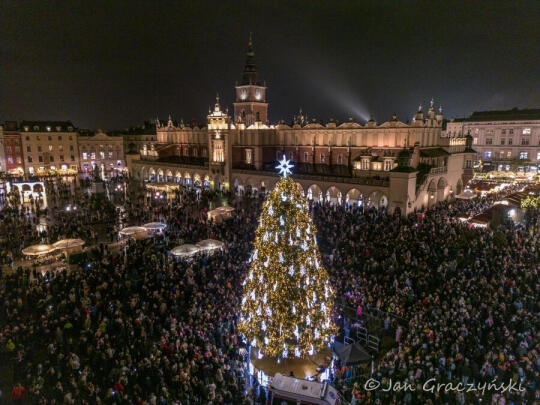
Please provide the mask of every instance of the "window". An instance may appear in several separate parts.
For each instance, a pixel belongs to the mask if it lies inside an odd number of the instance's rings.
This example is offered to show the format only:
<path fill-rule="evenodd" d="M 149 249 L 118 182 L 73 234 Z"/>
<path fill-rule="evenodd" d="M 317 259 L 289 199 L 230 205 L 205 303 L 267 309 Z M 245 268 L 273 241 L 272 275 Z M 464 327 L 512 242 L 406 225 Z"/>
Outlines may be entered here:
<path fill-rule="evenodd" d="M 505 138 L 501 138 L 500 144 L 503 145 L 505 145 Z"/>
<path fill-rule="evenodd" d="M 20 164 L 22 163 L 22 161 L 21 157 L 17 157 L 17 163 Z"/>
<path fill-rule="evenodd" d="M 385 171 L 389 171 L 392 170 L 393 163 L 392 160 L 385 160 L 385 164 L 384 169 Z"/>
<path fill-rule="evenodd" d="M 528 159 L 528 152 L 524 151 L 522 151 L 521 153 L 520 151 L 520 155 L 519 158 L 523 160 L 526 159 Z"/>
<path fill-rule="evenodd" d="M 12 157 L 8 157 L 8 162 L 9 164 L 13 164 L 13 158 Z"/>
<path fill-rule="evenodd" d="M 529 138 L 522 138 L 521 141 L 521 145 L 529 145 Z"/>
<path fill-rule="evenodd" d="M 361 168 L 364 170 L 369 170 L 370 168 L 370 160 L 368 159 L 362 159 L 362 163 Z"/>
<path fill-rule="evenodd" d="M 12 151 L 11 145 L 7 145 L 9 146 L 6 146 L 6 152 L 11 153 Z"/>
<path fill-rule="evenodd" d="M 508 138 L 508 145 L 512 145 L 513 143 L 513 138 Z"/>
<path fill-rule="evenodd" d="M 26 150 L 27 152 L 31 152 L 31 147 L 29 146 L 27 146 Z"/>
<path fill-rule="evenodd" d="M 48 127 L 47 125 L 46 130 L 50 132 L 51 131 L 51 127 L 49 125 Z"/>
<path fill-rule="evenodd" d="M 479 133 L 479 129 L 477 128 L 475 128 L 474 132 L 477 136 Z"/>
<path fill-rule="evenodd" d="M 63 145 L 59 145 L 58 147 L 59 151 L 63 151 Z"/>
<path fill-rule="evenodd" d="M 323 163 L 325 162 L 325 154 L 322 153 L 320 156 L 320 162 Z"/>
<path fill-rule="evenodd" d="M 54 150 L 53 149 L 53 145 L 48 145 L 49 152 L 50 151 Z"/>
<path fill-rule="evenodd" d="M 62 140 L 62 136 L 60 134 L 58 137 L 58 141 L 61 141 Z"/>
<path fill-rule="evenodd" d="M 507 158 L 511 158 L 512 154 L 511 150 L 510 152 L 509 150 L 507 153 Z"/>
<path fill-rule="evenodd" d="M 70 145 L 70 151 L 74 151 L 74 146 L 72 145 Z"/>
<path fill-rule="evenodd" d="M 104 152 L 100 152 L 100 157 L 102 160 L 105 159 L 105 155 Z"/>
<path fill-rule="evenodd" d="M 48 139 L 50 142 L 52 139 L 52 138 L 49 134 Z"/>
<path fill-rule="evenodd" d="M 33 175 L 34 173 L 34 169 L 31 165 L 28 169 L 30 175 Z"/>
<path fill-rule="evenodd" d="M 29 141 L 29 139 L 30 141 L 29 136 L 24 137 L 26 138 L 26 141 Z"/>
<path fill-rule="evenodd" d="M 246 149 L 245 154 L 246 165 L 247 164 L 252 164 L 253 160 L 253 153 L 252 149 Z"/>
<path fill-rule="evenodd" d="M 504 151 L 500 151 L 499 154 L 499 155 L 501 159 L 504 158 Z"/>
<path fill-rule="evenodd" d="M 54 156 L 50 156 L 49 159 L 50 162 L 54 162 Z"/>
<path fill-rule="evenodd" d="M 337 159 L 337 163 L 338 165 L 342 165 L 343 157 L 343 155 L 341 154 L 339 154 Z"/>
<path fill-rule="evenodd" d="M 493 141 L 492 138 L 486 138 L 486 145 L 492 145 L 493 142 L 491 141 Z"/>
<path fill-rule="evenodd" d="M 540 152 L 537 152 L 537 158 L 536 156 L 537 161 L 540 161 Z"/>
<path fill-rule="evenodd" d="M 484 153 L 484 157 L 487 158 L 491 158 L 492 154 L 492 152 L 490 151 L 485 151 Z"/>
<path fill-rule="evenodd" d="M 61 131 L 61 127 L 60 126 L 56 126 L 56 131 L 59 132 Z"/>
<path fill-rule="evenodd" d="M 478 138 L 476 137 L 474 137 L 473 141 L 473 145 L 474 143 L 476 145 L 478 142 Z"/>
<path fill-rule="evenodd" d="M 73 139 L 72 135 L 69 135 L 69 140 L 72 141 Z"/>
<path fill-rule="evenodd" d="M 289 160 L 292 161 L 293 161 L 293 152 L 289 152 Z"/>
<path fill-rule="evenodd" d="M 84 152 L 82 153 L 83 159 L 83 160 L 87 160 L 88 156 L 86 152 Z"/>
<path fill-rule="evenodd" d="M 111 159 L 112 159 L 113 155 L 113 152 L 108 152 L 108 158 Z"/>
<path fill-rule="evenodd" d="M 28 161 L 30 164 L 33 160 L 32 161 L 32 156 L 28 156 Z"/>
<path fill-rule="evenodd" d="M 60 155 L 60 161 L 63 162 L 64 160 L 64 155 Z"/>
<path fill-rule="evenodd" d="M 514 131 L 513 129 L 509 129 L 509 134 L 512 135 L 513 135 Z"/>
<path fill-rule="evenodd" d="M 95 152 L 92 152 L 91 155 L 91 159 L 94 160 L 95 158 Z"/>
<path fill-rule="evenodd" d="M 525 128 L 522 130 L 522 134 L 525 135 L 530 135 L 531 133 L 531 128 Z"/>
<path fill-rule="evenodd" d="M 501 132 L 502 135 L 505 135 L 506 133 L 506 129 L 502 129 Z"/>
<path fill-rule="evenodd" d="M 40 139 L 40 136 L 38 135 L 37 134 L 36 138 L 39 142 Z"/>
<path fill-rule="evenodd" d="M 41 155 L 38 156 L 38 161 L 41 162 L 43 162 L 43 156 Z"/>
<path fill-rule="evenodd" d="M 309 155 L 308 152 L 304 152 L 304 162 L 305 162 L 307 163 L 309 159 L 308 156 Z"/>
<path fill-rule="evenodd" d="M 71 160 L 72 162 L 75 161 L 75 156 L 73 155 L 71 155 Z"/>
<path fill-rule="evenodd" d="M 467 160 L 466 163 L 466 168 L 472 168 L 472 162 L 471 160 Z"/>
<path fill-rule="evenodd" d="M 27 126 L 25 126 L 24 129 L 24 131 L 28 132 L 29 131 L 29 127 Z"/>

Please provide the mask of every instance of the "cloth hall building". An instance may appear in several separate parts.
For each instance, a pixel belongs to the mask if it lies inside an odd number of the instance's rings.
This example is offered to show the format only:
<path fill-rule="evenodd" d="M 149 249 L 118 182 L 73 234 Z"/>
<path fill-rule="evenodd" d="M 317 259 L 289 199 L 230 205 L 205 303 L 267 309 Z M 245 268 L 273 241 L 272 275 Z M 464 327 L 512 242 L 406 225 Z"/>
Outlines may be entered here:
<path fill-rule="evenodd" d="M 142 146 L 139 154 L 127 156 L 128 168 L 132 176 L 151 182 L 205 188 L 229 189 L 239 193 L 259 193 L 271 189 L 277 181 L 276 162 L 284 156 L 294 164 L 292 176 L 308 198 L 339 203 L 398 209 L 404 214 L 448 198 L 453 193 L 459 194 L 472 176 L 474 155 L 471 136 L 445 136 L 442 131 L 443 121 L 442 110 L 436 112 L 432 102 L 426 114 L 419 108 L 412 123 L 401 122 L 395 115 L 388 121 L 380 124 L 371 119 L 364 125 L 351 120 L 343 123 L 307 121 L 301 112 L 291 124 L 279 123 L 272 126 L 268 119 L 268 107 L 265 83 L 260 81 L 254 58 L 251 38 L 248 45 L 247 59 L 241 80 L 235 87 L 234 111 L 232 117 L 220 104 L 218 98 L 213 109 L 208 113 L 206 126 L 188 126 L 175 122 L 169 117 L 168 122 L 156 121 L 157 142 Z"/>

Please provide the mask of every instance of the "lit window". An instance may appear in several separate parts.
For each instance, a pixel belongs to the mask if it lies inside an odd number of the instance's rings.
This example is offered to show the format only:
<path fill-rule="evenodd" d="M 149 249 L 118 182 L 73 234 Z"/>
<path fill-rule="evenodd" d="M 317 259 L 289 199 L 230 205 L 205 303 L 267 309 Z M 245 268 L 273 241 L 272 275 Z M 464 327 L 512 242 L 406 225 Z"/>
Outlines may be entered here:
<path fill-rule="evenodd" d="M 388 171 L 392 170 L 393 162 L 390 160 L 385 160 L 385 166 L 384 170 L 387 171 Z"/>
<path fill-rule="evenodd" d="M 536 157 L 537 161 L 540 161 L 540 152 L 537 152 L 537 159 Z"/>
<path fill-rule="evenodd" d="M 113 153 L 112 152 L 108 152 L 108 158 L 111 159 L 112 159 L 113 155 Z"/>
<path fill-rule="evenodd" d="M 530 135 L 531 133 L 531 128 L 524 128 L 522 132 L 523 135 Z"/>
<path fill-rule="evenodd" d="M 63 151 L 63 145 L 59 145 L 59 147 L 58 145 L 59 151 Z"/>
<path fill-rule="evenodd" d="M 252 149 L 246 149 L 246 154 L 245 156 L 246 164 L 252 164 Z"/>
<path fill-rule="evenodd" d="M 88 156 L 86 152 L 84 152 L 82 153 L 83 159 L 83 160 L 87 160 Z"/>
<path fill-rule="evenodd" d="M 523 151 L 521 152 L 520 153 L 520 157 L 518 158 L 523 159 L 528 159 L 528 152 L 524 151 Z"/>
<path fill-rule="evenodd" d="M 61 127 L 60 126 L 56 126 L 56 131 L 59 132 L 61 131 Z"/>
<path fill-rule="evenodd" d="M 512 152 L 510 151 L 508 151 L 507 154 L 507 158 L 510 158 L 512 156 Z"/>
<path fill-rule="evenodd" d="M 51 131 L 51 127 L 49 125 L 48 127 L 47 125 L 46 130 L 50 132 Z"/>
<path fill-rule="evenodd" d="M 8 157 L 8 162 L 9 164 L 13 164 L 13 159 L 10 157 Z"/>
<path fill-rule="evenodd" d="M 476 145 L 478 142 L 478 138 L 476 137 L 474 137 L 473 141 L 473 145 L 474 143 Z"/>
<path fill-rule="evenodd" d="M 91 159 L 94 160 L 95 158 L 95 152 L 92 152 L 91 155 Z"/>
<path fill-rule="evenodd" d="M 484 157 L 487 158 L 491 158 L 492 154 L 492 152 L 490 151 L 485 151 L 484 153 Z"/>
<path fill-rule="evenodd" d="M 100 157 L 102 160 L 105 159 L 105 155 L 104 152 L 100 152 Z"/>
<path fill-rule="evenodd" d="M 325 162 L 325 154 L 321 154 L 320 157 L 320 162 L 323 163 Z"/>
<path fill-rule="evenodd" d="M 50 151 L 54 150 L 53 149 L 53 146 L 52 145 L 48 145 L 49 152 Z"/>

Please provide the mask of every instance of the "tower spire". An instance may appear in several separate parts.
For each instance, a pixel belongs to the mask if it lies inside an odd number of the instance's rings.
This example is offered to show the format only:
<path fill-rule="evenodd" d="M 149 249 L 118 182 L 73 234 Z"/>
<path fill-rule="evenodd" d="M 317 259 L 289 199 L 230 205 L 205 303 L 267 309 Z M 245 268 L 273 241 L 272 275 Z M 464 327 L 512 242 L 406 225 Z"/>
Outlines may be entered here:
<path fill-rule="evenodd" d="M 255 54 L 253 48 L 253 34 L 254 33 L 250 32 L 248 44 L 248 48 L 246 54 L 246 63 L 244 69 L 242 83 L 244 85 L 254 84 L 258 84 L 258 73 L 257 69 L 255 65 L 254 58 Z"/>

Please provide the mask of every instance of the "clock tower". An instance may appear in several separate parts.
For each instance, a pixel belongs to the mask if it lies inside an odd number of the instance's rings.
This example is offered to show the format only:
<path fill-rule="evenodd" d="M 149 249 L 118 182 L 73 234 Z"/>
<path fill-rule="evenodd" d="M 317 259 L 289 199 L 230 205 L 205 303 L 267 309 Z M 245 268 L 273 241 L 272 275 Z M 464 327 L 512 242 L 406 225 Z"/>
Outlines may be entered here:
<path fill-rule="evenodd" d="M 241 82 L 236 84 L 236 95 L 234 105 L 234 120 L 235 124 L 243 124 L 246 128 L 258 122 L 262 124 L 268 124 L 268 105 L 266 102 L 266 86 L 259 81 L 257 68 L 254 63 L 254 53 L 253 48 L 252 33 L 250 33 L 248 45 L 247 57 Z"/>

